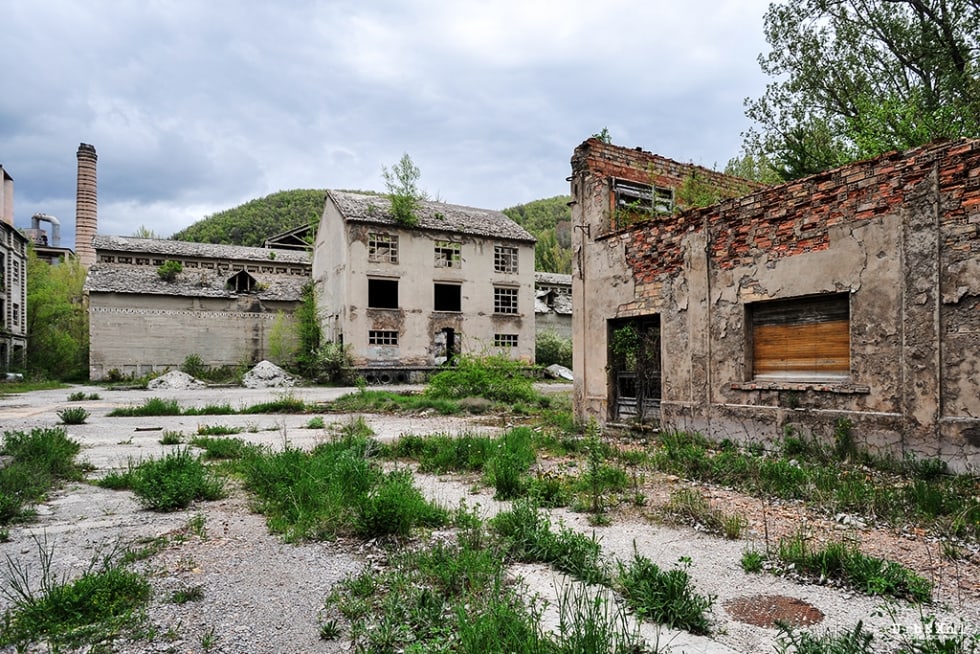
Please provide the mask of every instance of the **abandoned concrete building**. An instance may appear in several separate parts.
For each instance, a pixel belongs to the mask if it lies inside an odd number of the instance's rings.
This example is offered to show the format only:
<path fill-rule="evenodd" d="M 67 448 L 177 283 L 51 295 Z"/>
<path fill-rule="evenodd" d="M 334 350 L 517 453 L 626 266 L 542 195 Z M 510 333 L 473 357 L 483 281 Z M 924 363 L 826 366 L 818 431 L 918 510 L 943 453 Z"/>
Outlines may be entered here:
<path fill-rule="evenodd" d="M 27 345 L 27 239 L 14 226 L 14 180 L 0 164 L 0 372 L 6 372 L 12 368 L 19 369 L 24 365 Z"/>
<path fill-rule="evenodd" d="M 571 275 L 554 273 L 535 272 L 535 329 L 537 334 L 552 332 L 566 339 L 570 339 L 572 335 L 572 314 Z"/>
<path fill-rule="evenodd" d="M 688 171 L 683 164 L 590 139 L 576 149 L 571 161 L 576 260 L 573 274 L 576 413 L 583 419 L 593 416 L 603 423 L 641 418 L 655 420 L 670 428 L 697 431 L 716 439 L 775 442 L 788 431 L 829 438 L 837 425 L 849 425 L 857 444 L 881 453 L 943 458 L 954 471 L 980 470 L 980 141 L 962 140 L 893 153 L 697 209 L 673 212 L 669 202 Z M 708 181 L 735 192 L 738 183 L 718 176 Z"/>
<path fill-rule="evenodd" d="M 268 357 L 272 327 L 280 311 L 289 316 L 301 302 L 303 288 L 310 278 L 309 252 L 97 235 L 92 241 L 97 261 L 89 268 L 85 289 L 89 297 L 90 337 L 90 379 L 97 380 L 116 373 L 137 376 L 169 368 L 177 369 L 188 355 L 198 355 L 207 366 L 235 366 L 245 361 L 255 363 Z M 170 281 L 158 270 L 168 262 L 179 262 L 181 270 Z"/>
<path fill-rule="evenodd" d="M 532 363 L 535 343 L 534 282 L 534 237 L 500 212 L 426 201 L 420 202 L 415 226 L 399 223 L 392 215 L 388 197 L 329 190 L 316 238 L 313 267 L 324 338 L 349 345 L 357 367 L 392 369 L 378 373 L 380 380 L 397 381 L 446 362 L 447 357 L 463 353 L 495 353 Z"/>

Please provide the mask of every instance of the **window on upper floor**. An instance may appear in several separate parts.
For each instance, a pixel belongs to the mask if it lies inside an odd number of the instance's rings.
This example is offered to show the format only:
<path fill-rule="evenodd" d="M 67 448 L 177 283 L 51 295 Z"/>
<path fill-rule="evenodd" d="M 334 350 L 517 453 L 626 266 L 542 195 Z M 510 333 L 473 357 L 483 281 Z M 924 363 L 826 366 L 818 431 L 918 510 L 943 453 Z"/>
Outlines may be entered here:
<path fill-rule="evenodd" d="M 398 264 L 398 236 L 384 233 L 370 233 L 368 239 L 368 258 L 370 262 L 390 263 L 394 264 Z"/>
<path fill-rule="evenodd" d="M 434 264 L 436 268 L 461 268 L 461 243 L 452 241 L 446 241 L 436 240 L 434 246 Z"/>
<path fill-rule="evenodd" d="M 638 182 L 613 178 L 612 184 L 615 201 L 615 206 L 618 211 L 629 211 L 653 213 L 669 213 L 673 211 L 674 205 L 674 195 L 672 189 Z"/>
<path fill-rule="evenodd" d="M 434 283 L 434 311 L 458 312 L 461 311 L 461 285 L 456 284 Z"/>
<path fill-rule="evenodd" d="M 509 287 L 494 287 L 494 313 L 499 314 L 518 314 L 518 289 Z"/>
<path fill-rule="evenodd" d="M 399 307 L 398 298 L 398 281 L 387 279 L 368 279 L 368 308 L 391 309 L 396 309 Z"/>
<path fill-rule="evenodd" d="M 494 268 L 495 272 L 508 273 L 518 273 L 518 248 L 514 246 L 495 245 L 494 250 Z"/>
<path fill-rule="evenodd" d="M 839 380 L 847 378 L 850 372 L 849 293 L 836 294 L 760 302 L 747 305 L 747 322 L 751 327 L 751 368 L 753 378 L 808 381 Z"/>

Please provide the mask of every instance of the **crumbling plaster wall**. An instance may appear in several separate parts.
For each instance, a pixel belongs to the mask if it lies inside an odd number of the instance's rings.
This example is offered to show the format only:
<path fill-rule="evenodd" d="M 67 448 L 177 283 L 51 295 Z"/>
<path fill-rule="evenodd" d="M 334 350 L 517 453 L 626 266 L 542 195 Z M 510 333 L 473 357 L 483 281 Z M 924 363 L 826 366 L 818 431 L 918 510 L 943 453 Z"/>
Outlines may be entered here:
<path fill-rule="evenodd" d="M 131 294 L 93 293 L 89 297 L 90 341 L 90 379 L 101 379 L 114 369 L 125 375 L 140 375 L 178 368 L 188 355 L 196 354 L 209 366 L 235 366 L 246 360 L 254 363 L 266 358 L 269 351 L 269 336 L 278 311 L 290 314 L 295 310 L 295 302 L 260 302 L 252 296 L 233 298 L 202 298 L 156 295 L 141 295 L 136 302 Z"/>
<path fill-rule="evenodd" d="M 663 216 L 618 231 L 610 230 L 608 177 L 649 180 L 649 164 L 632 151 L 582 144 L 572 159 L 576 265 L 573 283 L 575 302 L 576 409 L 580 418 L 608 419 L 610 391 L 606 357 L 608 319 L 653 314 L 661 315 L 663 366 L 662 421 L 676 428 L 698 430 L 717 438 L 778 440 L 787 427 L 828 438 L 841 418 L 852 422 L 854 435 L 871 449 L 944 458 L 956 470 L 980 468 L 980 278 L 980 142 L 964 141 L 884 156 L 704 209 Z M 746 330 L 746 305 L 756 301 L 831 293 L 850 295 L 851 375 L 847 382 L 830 384 L 755 382 L 752 377 Z"/>

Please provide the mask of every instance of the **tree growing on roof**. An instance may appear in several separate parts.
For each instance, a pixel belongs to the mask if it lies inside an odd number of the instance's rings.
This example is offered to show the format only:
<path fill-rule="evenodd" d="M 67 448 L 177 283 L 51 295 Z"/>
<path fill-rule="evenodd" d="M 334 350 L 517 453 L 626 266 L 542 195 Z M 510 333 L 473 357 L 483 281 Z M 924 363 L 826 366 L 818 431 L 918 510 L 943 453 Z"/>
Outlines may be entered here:
<path fill-rule="evenodd" d="M 398 222 L 408 226 L 414 226 L 419 222 L 415 212 L 419 209 L 420 202 L 427 199 L 427 194 L 418 187 L 418 181 L 421 175 L 420 169 L 413 162 L 409 155 L 405 153 L 397 164 L 390 169 L 385 166 L 381 168 L 393 216 Z"/>

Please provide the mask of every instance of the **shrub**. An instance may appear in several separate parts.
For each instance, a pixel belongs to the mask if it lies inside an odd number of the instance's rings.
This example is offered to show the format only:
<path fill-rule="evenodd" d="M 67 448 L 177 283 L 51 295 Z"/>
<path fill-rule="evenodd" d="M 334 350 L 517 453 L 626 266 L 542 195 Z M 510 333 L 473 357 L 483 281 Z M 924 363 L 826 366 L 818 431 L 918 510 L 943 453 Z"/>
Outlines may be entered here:
<path fill-rule="evenodd" d="M 619 562 L 618 584 L 627 603 L 642 618 L 676 629 L 683 629 L 695 634 L 708 634 L 710 630 L 707 614 L 714 601 L 714 596 L 699 595 L 693 591 L 686 569 L 691 562 L 683 557 L 680 561 L 681 567 L 670 570 L 662 570 L 650 560 L 634 552 L 633 560 L 626 564 Z"/>
<path fill-rule="evenodd" d="M 75 407 L 67 407 L 58 411 L 57 413 L 63 424 L 72 425 L 83 424 L 91 414 L 82 407 Z"/>
<path fill-rule="evenodd" d="M 178 274 L 182 272 L 183 268 L 181 261 L 168 260 L 157 269 L 158 276 L 163 280 L 167 282 L 172 282 L 176 280 Z"/>
<path fill-rule="evenodd" d="M 572 368 L 572 339 L 562 337 L 553 330 L 548 330 L 537 334 L 535 345 L 535 363 L 541 366 L 546 366 L 557 364 L 568 368 Z"/>
<path fill-rule="evenodd" d="M 181 448 L 157 460 L 152 460 L 141 463 L 131 471 L 131 487 L 141 504 L 147 508 L 158 511 L 170 511 L 186 508 L 194 500 L 212 500 L 221 498 L 224 493 L 220 480 L 216 479 L 199 458 L 191 455 L 188 448 Z"/>
<path fill-rule="evenodd" d="M 483 397 L 489 400 L 511 404 L 522 403 L 539 403 L 540 398 L 534 389 L 532 380 L 524 374 L 522 363 L 499 356 L 476 357 L 462 356 L 457 359 L 456 366 L 438 373 L 431 378 L 425 394 L 434 398 L 460 399 L 468 397 Z"/>
<path fill-rule="evenodd" d="M 195 354 L 190 354 L 185 357 L 183 363 L 179 366 L 180 371 L 197 379 L 203 379 L 207 375 L 209 370 L 199 355 Z"/>

